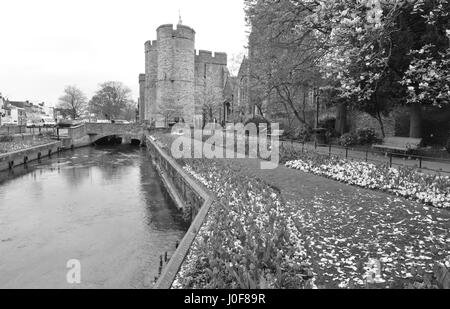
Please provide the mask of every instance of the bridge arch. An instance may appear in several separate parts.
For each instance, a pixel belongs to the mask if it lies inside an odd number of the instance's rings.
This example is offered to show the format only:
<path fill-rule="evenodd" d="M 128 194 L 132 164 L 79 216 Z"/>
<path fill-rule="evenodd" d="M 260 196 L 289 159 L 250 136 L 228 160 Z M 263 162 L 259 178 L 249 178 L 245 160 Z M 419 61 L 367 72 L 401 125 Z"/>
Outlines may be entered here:
<path fill-rule="evenodd" d="M 91 123 L 87 123 L 79 126 L 70 128 L 69 131 L 69 135 L 74 145 L 82 145 L 93 144 L 102 139 L 109 137 L 116 136 L 122 139 L 122 144 L 128 144 L 140 142 L 144 142 L 144 128 L 139 124 L 109 124 Z"/>
<path fill-rule="evenodd" d="M 121 144 L 135 144 L 137 140 L 139 144 L 143 141 L 143 135 L 129 134 L 90 134 L 90 142 L 94 144 L 98 142 L 107 138 L 111 138 L 116 137 L 120 139 L 121 139 Z"/>

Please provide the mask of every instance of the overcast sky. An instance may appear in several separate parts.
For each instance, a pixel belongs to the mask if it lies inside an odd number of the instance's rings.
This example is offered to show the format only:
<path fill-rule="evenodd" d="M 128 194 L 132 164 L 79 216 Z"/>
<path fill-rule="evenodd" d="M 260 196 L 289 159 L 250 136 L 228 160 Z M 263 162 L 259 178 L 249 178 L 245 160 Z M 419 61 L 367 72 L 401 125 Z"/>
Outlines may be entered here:
<path fill-rule="evenodd" d="M 133 90 L 133 99 L 138 100 L 138 74 L 144 72 L 144 41 L 156 39 L 156 29 L 160 24 L 177 23 L 180 9 L 183 23 L 196 29 L 196 49 L 226 52 L 230 57 L 245 53 L 246 37 L 245 17 L 243 10 L 243 0 L 57 0 L 0 0 L 0 92 L 11 100 L 29 100 L 33 102 L 45 102 L 51 106 L 56 104 L 66 85 L 77 85 L 90 98 L 97 88 L 99 83 L 112 80 L 122 81 Z"/>

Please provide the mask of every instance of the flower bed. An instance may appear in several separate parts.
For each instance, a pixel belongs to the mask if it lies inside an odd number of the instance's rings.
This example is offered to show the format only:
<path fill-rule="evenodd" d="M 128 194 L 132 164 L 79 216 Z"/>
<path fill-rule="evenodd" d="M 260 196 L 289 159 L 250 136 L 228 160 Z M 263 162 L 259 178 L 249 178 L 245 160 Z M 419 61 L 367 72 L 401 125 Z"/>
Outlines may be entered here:
<path fill-rule="evenodd" d="M 238 174 L 229 167 L 215 161 L 190 160 L 184 168 L 191 175 L 215 194 L 218 198 L 192 246 L 189 254 L 173 285 L 174 288 L 304 288 L 313 286 L 311 273 L 309 269 L 301 233 L 292 219 L 293 207 L 283 202 L 279 193 L 274 189 L 260 181 Z"/>
<path fill-rule="evenodd" d="M 427 175 L 406 167 L 394 168 L 390 168 L 384 165 L 378 165 L 370 163 L 355 161 L 351 161 L 334 157 L 329 157 L 312 153 L 298 153 L 296 160 L 289 161 L 285 163 L 287 167 L 326 177 L 360 187 L 385 191 L 408 199 L 416 200 L 425 204 L 440 208 L 450 208 L 450 176 Z"/>

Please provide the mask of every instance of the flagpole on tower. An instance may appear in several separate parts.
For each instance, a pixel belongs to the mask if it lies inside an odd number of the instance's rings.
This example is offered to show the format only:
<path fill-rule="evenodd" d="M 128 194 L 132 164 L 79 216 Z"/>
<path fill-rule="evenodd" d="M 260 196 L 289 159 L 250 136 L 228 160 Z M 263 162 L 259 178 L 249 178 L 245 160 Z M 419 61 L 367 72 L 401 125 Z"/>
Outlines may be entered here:
<path fill-rule="evenodd" d="M 181 11 L 179 8 L 179 18 L 178 25 L 182 25 Z"/>

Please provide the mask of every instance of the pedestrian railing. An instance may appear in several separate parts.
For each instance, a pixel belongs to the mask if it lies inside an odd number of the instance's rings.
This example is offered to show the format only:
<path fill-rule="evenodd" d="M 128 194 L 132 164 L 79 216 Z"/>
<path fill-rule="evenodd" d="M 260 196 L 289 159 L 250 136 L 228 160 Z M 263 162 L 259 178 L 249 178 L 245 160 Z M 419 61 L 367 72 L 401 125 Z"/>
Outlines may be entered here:
<path fill-rule="evenodd" d="M 429 172 L 446 174 L 450 175 L 450 159 L 446 158 L 440 158 L 428 156 L 422 156 L 411 153 L 407 153 L 388 151 L 384 151 L 373 148 L 369 146 L 365 149 L 344 146 L 333 144 L 320 144 L 316 142 L 302 142 L 286 139 L 284 139 L 279 142 L 284 146 L 291 146 L 294 150 L 303 152 L 310 151 L 323 155 L 333 156 L 337 156 L 341 158 L 361 160 L 367 162 L 372 162 L 380 164 L 386 164 L 390 167 L 399 166 L 405 166 Z"/>
<path fill-rule="evenodd" d="M 26 134 L 37 135 L 41 134 L 56 135 L 56 128 L 54 127 L 36 127 L 16 126 L 0 126 L 0 135 L 13 135 Z"/>
<path fill-rule="evenodd" d="M 10 125 L 3 125 L 1 126 L 0 127 L 0 135 L 8 135 L 23 134 L 28 133 L 27 130 L 26 126 Z"/>

